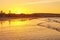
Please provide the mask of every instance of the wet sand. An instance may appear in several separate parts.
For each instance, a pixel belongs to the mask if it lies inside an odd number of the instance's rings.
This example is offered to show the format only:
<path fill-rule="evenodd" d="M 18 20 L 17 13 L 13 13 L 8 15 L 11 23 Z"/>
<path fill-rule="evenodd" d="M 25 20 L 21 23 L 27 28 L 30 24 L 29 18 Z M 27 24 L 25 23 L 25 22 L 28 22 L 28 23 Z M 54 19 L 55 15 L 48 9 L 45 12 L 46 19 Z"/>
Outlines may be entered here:
<path fill-rule="evenodd" d="M 7 21 L 7 22 L 4 24 L 4 21 L 2 25 L 0 24 L 0 40 L 60 40 L 60 32 L 54 29 L 53 29 L 52 28 L 56 28 L 57 27 L 57 28 L 60 28 L 60 25 L 59 25 L 60 23 L 56 23 L 56 22 L 50 21 L 50 22 L 48 22 L 49 21 L 48 18 L 38 18 L 38 19 L 28 20 L 26 24 L 19 24 L 19 25 L 17 25 L 18 24 L 20 20 L 18 22 L 16 21 L 16 24 L 15 25 L 11 25 L 13 23 L 13 20 L 9 26 Z M 48 23 L 50 23 L 50 26 L 51 28 L 47 28 Z M 37 24 L 42 23 L 41 25 L 43 25 L 43 26 L 37 25 Z M 60 20 L 59 18 L 56 18 Z M 23 23 L 26 23 L 23 21 Z M 5 25 L 4 27 L 3 25 Z M 15 23 L 15 20 L 14 23 Z M 54 19 L 52 18 L 52 19 Z M 51 19 L 51 18 L 50 18 Z M 7 24 L 7 25 L 6 25 Z M 54 25 L 55 24 L 55 25 Z"/>

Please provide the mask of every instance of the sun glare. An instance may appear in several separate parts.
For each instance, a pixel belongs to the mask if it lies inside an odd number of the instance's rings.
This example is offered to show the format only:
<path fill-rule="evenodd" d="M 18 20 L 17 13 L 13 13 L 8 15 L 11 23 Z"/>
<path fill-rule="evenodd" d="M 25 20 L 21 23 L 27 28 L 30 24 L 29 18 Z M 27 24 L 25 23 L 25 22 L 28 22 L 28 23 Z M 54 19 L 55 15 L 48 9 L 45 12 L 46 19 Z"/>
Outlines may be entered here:
<path fill-rule="evenodd" d="M 22 12 L 18 11 L 14 14 L 22 14 Z"/>

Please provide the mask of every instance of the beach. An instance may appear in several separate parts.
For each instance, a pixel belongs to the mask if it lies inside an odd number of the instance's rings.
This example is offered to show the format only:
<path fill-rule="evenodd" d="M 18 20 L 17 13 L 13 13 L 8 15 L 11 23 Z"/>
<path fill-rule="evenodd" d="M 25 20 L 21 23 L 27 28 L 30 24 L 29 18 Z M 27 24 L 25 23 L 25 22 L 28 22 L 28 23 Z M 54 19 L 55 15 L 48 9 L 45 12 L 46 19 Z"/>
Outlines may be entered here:
<path fill-rule="evenodd" d="M 9 20 L 11 21 L 7 20 L 3 21 L 0 21 L 0 40 L 60 40 L 60 31 L 59 30 L 55 30 L 59 28 L 60 28 L 60 24 L 59 26 L 60 22 L 59 24 L 60 20 L 59 22 L 60 19 L 60 18 L 55 18 L 57 17 L 53 18 L 40 18 L 29 20 L 25 20 L 21 21 L 20 19 Z M 57 20 L 58 22 L 56 22 Z M 55 20 L 55 21 L 54 22 L 54 20 Z M 39 24 L 39 25 L 38 26 L 38 24 Z M 54 30 L 54 28 L 55 28 L 55 29 Z"/>

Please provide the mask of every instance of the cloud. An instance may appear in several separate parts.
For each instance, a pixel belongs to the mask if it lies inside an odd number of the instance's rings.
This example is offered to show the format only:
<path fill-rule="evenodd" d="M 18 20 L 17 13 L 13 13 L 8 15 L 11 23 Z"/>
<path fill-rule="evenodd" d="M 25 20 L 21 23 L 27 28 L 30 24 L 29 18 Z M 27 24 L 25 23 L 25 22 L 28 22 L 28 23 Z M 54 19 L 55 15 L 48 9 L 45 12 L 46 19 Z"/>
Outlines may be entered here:
<path fill-rule="evenodd" d="M 51 1 L 46 0 L 45 1 L 41 1 L 31 2 L 24 3 L 27 4 L 38 4 L 47 3 L 58 2 L 60 1 L 60 0 L 49 0 Z"/>

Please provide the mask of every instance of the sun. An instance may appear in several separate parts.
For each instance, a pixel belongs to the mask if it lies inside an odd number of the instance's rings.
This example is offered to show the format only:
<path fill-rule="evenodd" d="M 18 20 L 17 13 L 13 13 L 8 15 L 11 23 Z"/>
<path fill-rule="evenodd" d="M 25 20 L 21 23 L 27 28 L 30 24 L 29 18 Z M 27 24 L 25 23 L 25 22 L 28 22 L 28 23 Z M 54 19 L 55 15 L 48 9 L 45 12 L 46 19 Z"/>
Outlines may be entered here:
<path fill-rule="evenodd" d="M 16 14 L 22 14 L 22 12 L 20 11 L 16 11 L 15 15 Z"/>

